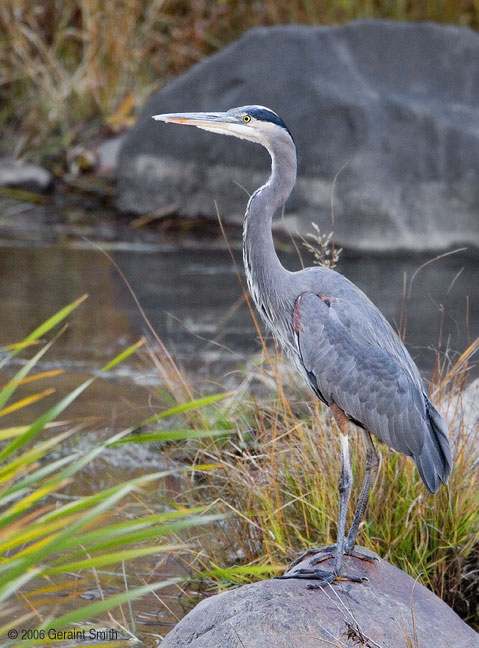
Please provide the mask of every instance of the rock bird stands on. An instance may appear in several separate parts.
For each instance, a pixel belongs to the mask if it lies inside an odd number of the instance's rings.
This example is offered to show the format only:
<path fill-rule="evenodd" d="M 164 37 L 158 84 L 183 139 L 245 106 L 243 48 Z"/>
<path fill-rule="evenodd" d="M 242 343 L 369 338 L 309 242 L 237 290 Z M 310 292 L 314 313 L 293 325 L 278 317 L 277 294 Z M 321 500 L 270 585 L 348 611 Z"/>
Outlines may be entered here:
<path fill-rule="evenodd" d="M 259 143 L 267 149 L 272 159 L 272 170 L 269 180 L 251 196 L 246 209 L 243 237 L 244 264 L 249 290 L 258 310 L 275 337 L 293 359 L 298 369 L 319 399 L 330 407 L 340 430 L 341 446 L 341 473 L 339 483 L 339 513 L 336 546 L 306 552 L 319 554 L 309 565 L 314 565 L 334 555 L 333 572 L 313 567 L 286 573 L 283 577 L 314 579 L 321 582 L 307 585 L 313 589 L 336 579 L 362 580 L 341 574 L 342 554 L 367 558 L 355 550 L 356 536 L 378 465 L 378 458 L 371 439 L 371 433 L 396 450 L 412 458 L 427 489 L 433 493 L 448 480 L 452 466 L 451 454 L 446 423 L 428 399 L 418 369 L 402 342 L 378 309 L 360 289 L 340 274 L 325 267 L 313 267 L 292 273 L 283 267 L 275 251 L 271 228 L 273 216 L 280 213 L 296 181 L 297 165 L 296 149 L 291 133 L 276 113 L 262 106 L 246 106 L 219 113 L 193 113 L 156 115 L 154 119 L 170 123 L 195 126 L 202 129 Z M 348 430 L 351 421 L 363 430 L 367 450 L 365 475 L 351 528 L 346 538 L 345 527 L 352 480 L 348 443 Z"/>

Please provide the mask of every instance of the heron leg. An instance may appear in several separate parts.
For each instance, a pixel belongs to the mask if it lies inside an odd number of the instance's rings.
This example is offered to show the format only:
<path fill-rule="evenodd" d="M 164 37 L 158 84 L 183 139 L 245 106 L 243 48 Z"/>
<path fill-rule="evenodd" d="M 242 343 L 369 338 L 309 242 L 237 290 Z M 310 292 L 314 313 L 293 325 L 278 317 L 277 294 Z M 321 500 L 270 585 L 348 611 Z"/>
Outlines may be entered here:
<path fill-rule="evenodd" d="M 344 554 L 369 562 L 373 563 L 377 561 L 377 557 L 366 554 L 354 549 L 360 523 L 365 511 L 370 490 L 378 469 L 379 463 L 379 459 L 370 434 L 367 430 L 363 430 L 366 447 L 366 461 L 365 474 L 352 524 L 344 545 Z M 319 550 L 310 550 L 310 554 L 320 554 L 312 560 L 310 564 L 315 565 L 335 556 L 337 547 L 336 544 Z"/>
<path fill-rule="evenodd" d="M 369 431 L 363 430 L 364 437 L 366 445 L 366 459 L 365 474 L 352 524 L 345 543 L 345 551 L 349 553 L 353 552 L 355 545 L 360 523 L 365 511 L 371 487 L 377 473 L 379 465 L 379 458 L 376 451 Z"/>
<path fill-rule="evenodd" d="M 310 549 L 304 553 L 290 565 L 289 569 L 295 566 L 307 556 L 320 553 L 320 555 L 309 563 L 313 565 L 327 558 L 334 557 L 333 570 L 329 571 L 316 568 L 301 568 L 293 572 L 289 572 L 277 578 L 284 579 L 294 578 L 321 581 L 317 583 L 308 583 L 307 588 L 312 589 L 317 589 L 336 580 L 347 580 L 355 582 L 363 582 L 367 578 L 346 575 L 341 573 L 342 562 L 345 549 L 345 536 L 348 507 L 352 484 L 352 472 L 351 468 L 348 437 L 349 421 L 344 412 L 336 405 L 332 403 L 331 408 L 340 430 L 341 448 L 341 473 L 339 483 L 339 509 L 337 535 L 337 544 L 320 549 Z M 346 551 L 351 555 L 356 555 L 361 558 L 368 559 L 358 552 Z M 365 502 L 358 520 L 358 525 L 364 511 Z M 365 503 L 367 500 L 368 487 L 366 491 Z"/>
<path fill-rule="evenodd" d="M 341 409 L 336 405 L 332 403 L 331 408 L 340 431 L 341 449 L 341 471 L 339 483 L 339 512 L 337 530 L 337 541 L 334 554 L 333 570 L 329 573 L 319 569 L 301 569 L 296 572 L 299 578 L 319 579 L 321 583 L 308 583 L 308 589 L 317 589 L 322 587 L 326 584 L 339 579 L 361 582 L 363 578 L 351 577 L 341 574 L 341 569 L 343 558 L 345 539 L 345 535 L 348 506 L 352 484 L 352 473 L 350 459 L 348 435 L 349 427 L 349 420 Z"/>
<path fill-rule="evenodd" d="M 350 462 L 349 445 L 348 441 L 349 421 L 344 412 L 334 403 L 330 406 L 340 431 L 341 443 L 341 472 L 339 484 L 339 512 L 337 536 L 337 543 L 321 548 L 311 548 L 304 552 L 289 565 L 289 570 L 309 556 L 319 553 L 326 553 L 328 558 L 333 554 L 337 556 L 338 554 L 342 555 L 345 537 L 345 529 L 349 500 L 352 484 L 352 472 Z M 321 561 L 320 557 L 317 562 Z"/>
<path fill-rule="evenodd" d="M 334 404 L 331 407 L 340 431 L 341 449 L 341 471 L 339 483 L 339 512 L 338 521 L 336 550 L 334 562 L 334 572 L 339 576 L 343 557 L 345 538 L 345 534 L 348 506 L 352 484 L 352 473 L 350 459 L 348 435 L 349 429 L 349 420 L 341 409 Z"/>

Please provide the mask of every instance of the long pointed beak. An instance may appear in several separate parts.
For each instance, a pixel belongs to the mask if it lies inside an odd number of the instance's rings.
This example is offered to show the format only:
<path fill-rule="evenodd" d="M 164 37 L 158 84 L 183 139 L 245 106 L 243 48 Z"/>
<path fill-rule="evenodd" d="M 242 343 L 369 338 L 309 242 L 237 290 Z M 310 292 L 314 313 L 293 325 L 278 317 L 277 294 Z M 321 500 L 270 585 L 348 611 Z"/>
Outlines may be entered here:
<path fill-rule="evenodd" d="M 196 113 L 174 113 L 154 115 L 152 119 L 169 123 L 194 126 L 204 130 L 224 135 L 228 135 L 258 143 L 267 146 L 267 142 L 261 139 L 261 133 L 256 128 L 252 128 L 248 122 L 244 124 L 241 114 L 236 114 L 231 111 L 226 112 Z"/>
<path fill-rule="evenodd" d="M 174 113 L 154 115 L 153 119 L 164 122 L 196 126 L 200 128 L 216 127 L 229 124 L 236 123 L 238 120 L 224 112 L 217 112 L 213 113 Z"/>

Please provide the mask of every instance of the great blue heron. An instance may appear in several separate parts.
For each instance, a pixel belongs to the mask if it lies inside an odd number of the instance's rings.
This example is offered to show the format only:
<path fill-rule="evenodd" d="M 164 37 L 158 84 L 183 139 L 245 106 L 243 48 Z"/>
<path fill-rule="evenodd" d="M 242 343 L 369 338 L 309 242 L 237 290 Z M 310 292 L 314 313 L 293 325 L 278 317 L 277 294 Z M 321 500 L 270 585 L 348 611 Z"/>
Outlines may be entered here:
<path fill-rule="evenodd" d="M 293 273 L 284 268 L 275 251 L 271 228 L 273 216 L 281 211 L 296 181 L 297 165 L 296 147 L 290 132 L 276 112 L 261 106 L 243 106 L 226 112 L 165 114 L 153 116 L 158 121 L 195 126 L 208 131 L 237 137 L 261 144 L 268 150 L 272 160 L 272 170 L 268 181 L 252 195 L 248 203 L 244 220 L 243 243 L 244 264 L 249 290 L 259 312 L 274 336 L 293 359 L 298 369 L 319 399 L 330 407 L 340 430 L 341 446 L 341 473 L 339 483 L 339 511 L 336 546 L 304 552 L 320 554 L 310 564 L 317 564 L 327 557 L 334 557 L 333 571 L 313 567 L 286 573 L 283 577 L 316 579 L 321 582 L 308 584 L 310 588 L 320 587 L 339 578 L 358 581 L 362 579 L 341 574 L 343 553 L 365 559 L 365 555 L 355 551 L 356 537 L 379 461 L 370 432 L 396 450 L 412 458 L 427 489 L 433 493 L 448 480 L 452 467 L 447 425 L 429 400 L 417 367 L 400 339 L 378 309 L 360 289 L 340 274 L 326 267 L 311 267 Z M 351 528 L 345 538 L 346 520 L 352 481 L 347 432 L 351 421 L 363 430 L 367 453 L 365 474 Z"/>

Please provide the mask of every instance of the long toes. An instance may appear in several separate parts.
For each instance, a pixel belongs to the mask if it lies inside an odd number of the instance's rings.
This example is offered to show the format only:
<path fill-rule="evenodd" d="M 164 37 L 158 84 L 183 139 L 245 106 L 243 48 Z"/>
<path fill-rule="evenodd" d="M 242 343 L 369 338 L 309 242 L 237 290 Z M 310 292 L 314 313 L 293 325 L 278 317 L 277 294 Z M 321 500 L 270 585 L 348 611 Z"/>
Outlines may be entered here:
<path fill-rule="evenodd" d="M 307 589 L 313 590 L 318 589 L 322 589 L 324 586 L 333 582 L 337 579 L 337 575 L 333 572 L 331 572 L 319 583 L 308 583 L 306 586 Z"/>
<path fill-rule="evenodd" d="M 362 576 L 353 576 L 345 574 L 339 574 L 336 578 L 336 580 L 343 581 L 347 581 L 360 583 L 369 581 L 368 577 Z"/>
<path fill-rule="evenodd" d="M 329 577 L 332 572 L 320 569 L 299 569 L 292 572 L 288 572 L 275 578 L 282 579 L 310 579 L 317 580 L 315 579 L 323 580 Z"/>
<path fill-rule="evenodd" d="M 330 545 L 323 547 L 311 548 L 304 552 L 299 556 L 295 560 L 289 564 L 288 569 L 289 570 L 291 569 L 308 557 L 319 553 L 331 551 L 331 550 L 335 549 L 336 545 Z"/>
<path fill-rule="evenodd" d="M 365 553 L 353 548 L 349 549 L 345 547 L 343 554 L 347 556 L 353 557 L 367 562 L 374 563 L 380 560 L 378 557 Z M 336 545 L 331 546 L 333 547 L 324 548 L 324 550 L 317 556 L 310 561 L 310 565 L 315 565 L 326 560 L 330 558 L 334 558 L 336 554 Z"/>
<path fill-rule="evenodd" d="M 312 555 L 313 555 L 319 551 L 315 547 L 304 552 L 288 565 L 288 570 L 289 570 L 294 567 L 301 562 L 306 558 Z"/>
<path fill-rule="evenodd" d="M 323 552 L 318 556 L 312 559 L 309 564 L 311 565 L 315 565 L 320 563 L 321 562 L 330 558 L 334 558 L 336 554 L 335 555 L 335 551 L 331 550 L 329 551 L 325 551 Z"/>
<path fill-rule="evenodd" d="M 346 548 L 344 554 L 364 561 L 372 563 L 379 561 L 379 557 L 368 554 L 355 549 L 354 548 L 350 550 Z"/>

